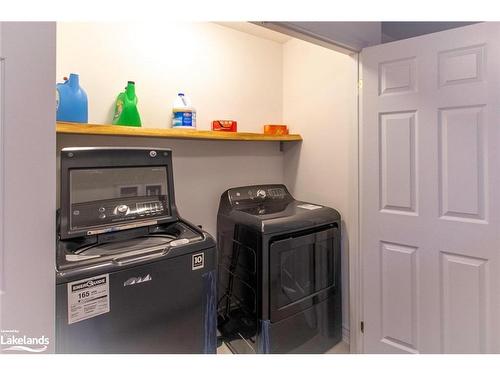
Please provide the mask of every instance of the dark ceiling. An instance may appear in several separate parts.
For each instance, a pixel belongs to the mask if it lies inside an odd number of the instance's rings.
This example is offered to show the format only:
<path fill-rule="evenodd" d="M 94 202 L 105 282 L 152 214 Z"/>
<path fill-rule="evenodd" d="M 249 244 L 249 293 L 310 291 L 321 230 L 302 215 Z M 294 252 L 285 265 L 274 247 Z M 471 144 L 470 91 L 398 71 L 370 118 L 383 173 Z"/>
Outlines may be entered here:
<path fill-rule="evenodd" d="M 381 28 L 382 34 L 382 43 L 409 38 L 417 36 L 441 31 L 445 30 L 470 25 L 478 22 L 382 22 Z"/>

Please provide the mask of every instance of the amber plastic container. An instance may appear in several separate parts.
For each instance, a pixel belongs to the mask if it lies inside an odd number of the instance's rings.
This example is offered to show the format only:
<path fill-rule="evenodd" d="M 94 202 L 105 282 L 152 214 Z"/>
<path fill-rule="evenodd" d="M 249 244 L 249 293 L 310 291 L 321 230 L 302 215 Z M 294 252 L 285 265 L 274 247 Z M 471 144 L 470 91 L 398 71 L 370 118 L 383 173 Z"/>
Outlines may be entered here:
<path fill-rule="evenodd" d="M 285 125 L 274 125 L 268 124 L 270 125 L 264 125 L 264 134 L 273 135 L 288 135 L 289 133 L 288 127 Z"/>

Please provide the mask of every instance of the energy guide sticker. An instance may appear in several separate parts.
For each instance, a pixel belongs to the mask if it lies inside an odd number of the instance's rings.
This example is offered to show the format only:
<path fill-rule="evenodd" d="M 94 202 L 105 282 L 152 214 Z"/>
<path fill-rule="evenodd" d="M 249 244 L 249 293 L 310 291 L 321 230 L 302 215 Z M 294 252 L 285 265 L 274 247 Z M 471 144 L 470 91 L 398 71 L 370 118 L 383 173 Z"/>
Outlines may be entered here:
<path fill-rule="evenodd" d="M 84 320 L 106 313 L 110 311 L 109 292 L 109 274 L 102 275 L 76 281 L 68 284 L 68 324 L 72 324 Z"/>

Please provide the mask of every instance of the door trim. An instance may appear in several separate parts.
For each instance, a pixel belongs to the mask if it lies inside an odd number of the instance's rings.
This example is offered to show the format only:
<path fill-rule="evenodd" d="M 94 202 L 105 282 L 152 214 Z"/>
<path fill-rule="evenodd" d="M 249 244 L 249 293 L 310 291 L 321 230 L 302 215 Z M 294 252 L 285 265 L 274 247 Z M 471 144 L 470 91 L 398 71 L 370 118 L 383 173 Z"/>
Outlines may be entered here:
<path fill-rule="evenodd" d="M 357 73 L 357 100 L 353 109 L 354 116 L 351 137 L 351 153 L 350 157 L 351 163 L 350 189 L 355 199 L 351 199 L 351 207 L 350 212 L 351 220 L 348 224 L 350 228 L 349 249 L 349 336 L 350 353 L 364 353 L 363 336 L 360 327 L 360 323 L 363 319 L 362 263 L 362 252 L 360 248 L 361 238 L 361 224 L 360 220 L 361 198 L 360 192 L 361 166 L 361 148 L 360 148 L 362 116 L 362 63 L 360 53 L 357 53 L 352 57 L 356 59 Z"/>
<path fill-rule="evenodd" d="M 5 108 L 4 104 L 5 100 L 5 58 L 0 57 L 0 327 L 1 323 L 2 300 L 5 293 L 5 271 L 4 273 L 5 253 L 4 229 L 5 223 L 5 161 L 4 149 L 5 139 Z"/>

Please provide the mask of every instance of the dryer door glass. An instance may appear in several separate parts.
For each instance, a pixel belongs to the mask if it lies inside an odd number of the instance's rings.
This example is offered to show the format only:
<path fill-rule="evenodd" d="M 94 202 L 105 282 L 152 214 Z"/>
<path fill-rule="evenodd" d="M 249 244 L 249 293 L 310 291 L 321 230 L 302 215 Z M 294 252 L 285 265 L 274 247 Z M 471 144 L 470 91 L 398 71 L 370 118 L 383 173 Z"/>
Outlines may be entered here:
<path fill-rule="evenodd" d="M 276 321 L 308 308 L 328 297 L 330 291 L 335 285 L 335 243 L 336 227 L 325 230 L 306 234 L 271 242 L 270 249 L 270 278 L 271 284 L 270 291 L 271 321 Z"/>

